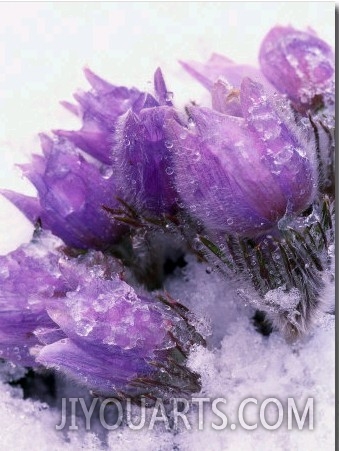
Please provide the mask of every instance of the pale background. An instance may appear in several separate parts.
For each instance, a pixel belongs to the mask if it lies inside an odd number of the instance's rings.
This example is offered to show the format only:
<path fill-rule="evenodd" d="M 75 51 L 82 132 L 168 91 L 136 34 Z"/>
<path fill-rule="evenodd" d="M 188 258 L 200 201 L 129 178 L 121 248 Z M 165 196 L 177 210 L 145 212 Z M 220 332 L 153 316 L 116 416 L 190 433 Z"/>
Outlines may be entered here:
<path fill-rule="evenodd" d="M 145 89 L 157 66 L 161 66 L 165 73 L 168 85 L 175 93 L 175 99 L 179 105 L 201 94 L 201 88 L 186 75 L 177 63 L 177 59 L 197 59 L 203 61 L 214 51 L 222 53 L 237 61 L 256 64 L 258 50 L 261 40 L 271 27 L 277 24 L 290 24 L 298 28 L 312 27 L 321 37 L 334 46 L 335 32 L 334 2 L 152 2 L 108 3 L 94 2 L 50 3 L 0 3 L 0 151 L 1 159 L 0 186 L 31 194 L 35 191 L 27 182 L 21 179 L 19 170 L 13 168 L 15 163 L 27 161 L 30 153 L 38 150 L 37 133 L 54 128 L 76 128 L 79 124 L 59 106 L 58 101 L 62 99 L 71 100 L 71 95 L 77 87 L 88 88 L 80 70 L 87 65 L 104 77 L 117 84 L 134 85 Z M 30 238 L 32 229 L 27 220 L 4 199 L 0 197 L 0 253 L 6 253 Z"/>

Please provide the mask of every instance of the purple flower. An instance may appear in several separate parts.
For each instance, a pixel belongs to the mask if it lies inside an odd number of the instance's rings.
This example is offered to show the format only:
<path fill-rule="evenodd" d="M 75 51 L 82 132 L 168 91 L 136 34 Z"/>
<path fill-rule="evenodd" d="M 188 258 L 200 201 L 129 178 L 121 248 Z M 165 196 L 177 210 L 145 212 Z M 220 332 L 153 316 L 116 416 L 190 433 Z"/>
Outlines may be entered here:
<path fill-rule="evenodd" d="M 181 349 L 188 350 L 186 340 L 191 338 L 187 332 L 187 323 L 171 309 L 147 295 L 138 295 L 132 287 L 116 277 L 111 280 L 93 279 L 80 284 L 76 291 L 67 293 L 67 298 L 61 303 L 57 300 L 49 303 L 48 312 L 51 317 L 60 327 L 67 337 L 42 348 L 36 360 L 46 366 L 62 372 L 102 396 L 109 396 L 122 393 L 132 395 L 155 393 L 159 388 L 165 392 L 170 387 L 181 392 L 197 390 L 197 379 L 184 368 L 184 355 L 177 361 L 174 356 Z M 181 374 L 178 380 L 175 376 L 177 372 Z"/>
<path fill-rule="evenodd" d="M 59 278 L 57 267 L 59 255 L 54 246 L 61 243 L 56 239 L 50 238 L 47 244 L 39 243 L 22 245 L 16 250 L 5 256 L 0 256 L 0 284 L 1 288 L 0 303 L 0 357 L 25 366 L 36 366 L 35 358 L 29 352 L 39 341 L 34 332 L 39 329 L 54 335 L 60 339 L 64 335 L 55 329 L 59 329 L 47 313 L 45 307 L 45 300 L 53 297 L 62 289 L 63 283 Z"/>
<path fill-rule="evenodd" d="M 316 36 L 312 30 L 303 32 L 290 27 L 283 27 L 279 26 L 272 29 L 263 40 L 259 53 L 260 69 L 249 65 L 238 64 L 221 55 L 213 54 L 205 64 L 192 61 L 180 62 L 186 71 L 206 87 L 212 94 L 213 108 L 220 111 L 219 101 L 215 96 L 234 96 L 234 90 L 238 90 L 244 77 L 248 77 L 262 84 L 268 94 L 273 94 L 277 89 L 281 94 L 286 94 L 298 111 L 303 112 L 310 108 L 316 108 L 322 103 L 333 102 L 334 92 L 334 53 L 330 46 Z"/>
<path fill-rule="evenodd" d="M 173 120 L 169 127 L 174 145 L 176 187 L 186 208 L 211 231 L 219 233 L 236 233 L 242 236 L 252 237 L 273 229 L 283 217 L 299 213 L 308 206 L 313 200 L 316 177 L 314 170 L 312 146 L 303 139 L 290 120 L 292 114 L 283 98 L 275 97 L 269 98 L 261 85 L 245 77 L 240 88 L 239 101 L 242 117 L 229 116 L 206 108 L 191 107 L 189 111 L 195 127 L 185 128 Z"/>
<path fill-rule="evenodd" d="M 138 115 L 131 111 L 121 118 L 118 129 L 120 138 L 113 149 L 114 160 L 119 163 L 119 168 L 116 172 L 116 180 L 119 187 L 120 197 L 138 211 L 145 213 L 147 211 L 156 215 L 163 213 L 174 213 L 176 193 L 173 184 L 173 173 L 171 151 L 173 144 L 167 137 L 165 123 L 169 117 L 174 117 L 174 112 L 172 108 L 164 106 L 143 109 Z"/>
<path fill-rule="evenodd" d="M 121 279 L 121 267 L 118 261 L 99 252 L 92 251 L 76 258 L 68 258 L 62 251 L 61 242 L 44 233 L 38 242 L 22 246 L 16 251 L 0 259 L 2 293 L 0 307 L 0 349 L 3 357 L 13 362 L 29 366 L 43 365 L 65 374 L 103 397 L 124 393 L 133 396 L 172 392 L 188 393 L 199 389 L 198 377 L 185 367 L 186 353 L 199 336 L 189 324 L 183 307 L 173 301 L 159 300 L 146 293 L 139 293 Z"/>
<path fill-rule="evenodd" d="M 170 145 L 166 142 L 163 129 L 165 117 L 171 110 L 173 93 L 167 90 L 161 70 L 157 69 L 154 75 L 154 96 L 141 92 L 134 88 L 116 87 L 96 76 L 89 69 L 85 69 L 85 74 L 94 89 L 94 92 L 79 92 L 74 96 L 80 105 L 80 113 L 83 123 L 82 129 L 78 131 L 69 131 L 55 130 L 56 135 L 65 137 L 83 150 L 111 167 L 119 190 L 119 196 L 126 202 L 138 210 L 148 211 L 154 214 L 167 213 L 172 213 L 174 209 L 174 192 L 169 174 L 170 169 Z M 78 112 L 76 107 L 64 104 L 74 112 Z"/>
<path fill-rule="evenodd" d="M 127 229 L 111 217 L 104 208 L 110 211 L 119 209 L 120 205 L 119 197 L 140 211 L 148 211 L 157 215 L 163 213 L 174 213 L 175 195 L 171 174 L 170 143 L 165 139 L 164 124 L 166 117 L 175 113 L 172 107 L 172 93 L 168 92 L 160 68 L 155 72 L 154 79 L 155 94 L 142 93 L 134 88 L 115 87 L 97 76 L 86 68 L 85 73 L 93 88 L 92 92 L 78 92 L 75 96 L 81 108 L 64 102 L 67 108 L 81 116 L 83 123 L 81 130 L 73 131 L 56 130 L 57 140 L 52 140 L 45 135 L 40 135 L 44 157 L 35 155 L 31 164 L 22 166 L 23 171 L 38 190 L 38 199 L 2 189 L 2 194 L 12 202 L 34 223 L 39 221 L 42 227 L 50 230 L 71 246 L 81 248 L 105 249 L 116 243 Z M 75 146 L 84 151 L 99 161 L 88 162 Z"/>
<path fill-rule="evenodd" d="M 172 143 L 166 137 L 165 123 L 168 118 L 177 116 L 172 105 L 173 93 L 167 90 L 161 70 L 157 69 L 154 76 L 154 84 L 156 101 L 153 106 L 149 104 L 138 111 L 130 109 L 126 114 L 120 117 L 116 124 L 116 131 L 112 148 L 112 166 L 115 170 L 115 175 L 119 189 L 120 197 L 139 212 L 146 212 L 157 215 L 164 213 L 175 213 L 175 191 L 173 185 L 171 154 Z"/>
<path fill-rule="evenodd" d="M 113 171 L 110 167 L 88 162 L 76 151 L 71 143 L 62 139 L 54 141 L 43 135 L 42 142 L 44 156 L 34 155 L 31 164 L 21 166 L 24 173 L 34 185 L 38 192 L 38 199 L 7 191 L 1 192 L 11 201 L 34 223 L 39 220 L 43 228 L 51 230 L 55 235 L 63 239 L 65 243 L 73 247 L 101 249 L 108 247 L 120 238 L 125 229 L 121 224 L 114 221 L 103 207 L 116 208 L 120 205 L 116 197 L 116 188 Z"/>
<path fill-rule="evenodd" d="M 294 104 L 305 108 L 311 106 L 317 96 L 323 96 L 325 92 L 331 90 L 334 92 L 334 53 L 330 46 L 322 40 L 311 29 L 306 32 L 297 30 L 289 26 L 285 27 L 278 26 L 272 29 L 263 40 L 260 50 L 259 58 L 262 72 L 271 83 L 282 93 L 287 94 Z"/>
<path fill-rule="evenodd" d="M 64 102 L 61 103 L 73 113 L 79 116 L 83 123 L 82 128 L 78 131 L 73 131 L 55 130 L 54 133 L 71 141 L 78 147 L 103 163 L 108 164 L 112 163 L 112 147 L 115 128 L 117 119 L 129 110 L 138 111 L 142 108 L 157 105 L 158 103 L 151 95 L 141 92 L 135 88 L 117 87 L 102 79 L 87 68 L 83 72 L 93 88 L 91 92 L 78 91 L 74 96 L 75 100 L 79 103 L 79 106 Z"/>
<path fill-rule="evenodd" d="M 270 85 L 260 71 L 260 70 L 252 66 L 244 64 L 238 64 L 229 59 L 225 56 L 213 53 L 210 58 L 206 63 L 201 63 L 193 61 L 179 61 L 185 70 L 202 84 L 206 88 L 211 91 L 214 85 L 219 79 L 233 88 L 240 88 L 241 81 L 245 77 L 249 77 L 266 85 L 266 87 L 270 87 Z"/>

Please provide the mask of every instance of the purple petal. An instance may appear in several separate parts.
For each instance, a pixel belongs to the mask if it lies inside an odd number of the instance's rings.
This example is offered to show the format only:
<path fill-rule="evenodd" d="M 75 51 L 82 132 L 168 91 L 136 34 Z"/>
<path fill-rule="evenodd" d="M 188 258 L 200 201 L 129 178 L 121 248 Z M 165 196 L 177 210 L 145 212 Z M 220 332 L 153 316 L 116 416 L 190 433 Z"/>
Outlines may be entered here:
<path fill-rule="evenodd" d="M 0 282 L 1 286 L 0 305 L 0 353 L 2 357 L 19 364 L 29 366 L 35 366 L 35 361 L 30 351 L 35 346 L 39 344 L 39 340 L 34 333 L 37 328 L 42 328 L 46 330 L 55 329 L 56 325 L 48 315 L 45 309 L 45 300 L 62 291 L 64 285 L 57 270 L 57 262 L 60 255 L 52 248 L 57 244 L 61 244 L 56 239 L 47 237 L 43 242 L 23 245 L 16 250 L 5 256 L 0 256 Z"/>
<path fill-rule="evenodd" d="M 115 86 L 100 77 L 92 71 L 87 67 L 86 66 L 83 70 L 85 76 L 89 83 L 91 84 L 92 88 L 99 93 L 104 94 L 109 93 L 116 88 L 115 87 Z"/>
<path fill-rule="evenodd" d="M 334 54 L 330 46 L 320 39 L 312 32 L 304 32 L 296 30 L 292 27 L 281 27 L 279 26 L 272 29 L 265 38 L 261 46 L 259 58 L 262 71 L 269 81 L 281 92 L 288 95 L 295 104 L 303 103 L 306 106 L 310 104 L 316 95 L 322 95 L 324 90 L 333 89 L 332 85 L 334 76 Z"/>
<path fill-rule="evenodd" d="M 280 99 L 280 104 L 276 96 L 276 106 L 269 98 L 261 85 L 245 78 L 241 86 L 241 103 L 245 119 L 251 132 L 263 142 L 265 147 L 263 161 L 271 170 L 289 202 L 289 210 L 298 213 L 313 201 L 316 179 L 313 162 L 315 154 L 315 149 L 311 142 L 307 141 L 293 124 L 293 113 L 284 99 Z"/>
<path fill-rule="evenodd" d="M 267 214 L 266 207 L 275 212 L 284 204 L 282 194 L 279 189 L 275 189 L 272 176 L 267 170 L 262 176 L 261 184 L 257 186 L 258 175 L 253 168 L 260 163 L 259 156 L 253 161 L 251 153 L 252 143 L 243 124 L 243 120 L 222 115 L 206 108 L 189 110 L 196 124 L 196 130 L 183 133 L 183 129 L 172 122 L 172 132 L 175 137 L 174 146 L 177 152 L 175 160 L 175 175 L 176 185 L 185 207 L 211 231 L 220 232 L 238 233 L 242 235 L 256 235 L 262 230 L 267 230 L 273 227 L 276 215 Z"/>
<path fill-rule="evenodd" d="M 40 133 L 39 135 L 41 148 L 45 156 L 48 156 L 51 152 L 53 148 L 53 140 L 47 135 L 43 133 Z"/>
<path fill-rule="evenodd" d="M 81 149 L 100 161 L 105 164 L 109 164 L 112 162 L 111 151 L 113 136 L 113 131 L 110 132 L 108 129 L 102 129 L 97 122 L 88 120 L 80 131 L 74 131 L 54 130 L 53 133 L 60 137 L 68 139 L 71 142 L 77 147 Z"/>
<path fill-rule="evenodd" d="M 307 207 L 313 193 L 314 179 L 310 160 L 300 155 L 297 148 L 292 148 L 293 164 L 274 166 L 272 152 L 266 144 L 244 119 L 224 115 L 205 108 L 191 108 L 190 112 L 195 124 L 195 130 L 185 130 L 173 121 L 169 127 L 173 138 L 175 154 L 175 174 L 176 186 L 187 209 L 211 231 L 220 232 L 237 233 L 244 236 L 255 236 L 273 228 L 286 212 L 297 212 Z M 290 131 L 276 146 L 275 151 L 283 150 L 282 144 L 285 148 L 295 141 Z M 245 91 L 242 96 L 247 99 Z M 299 180 L 295 179 L 298 172 Z"/>
<path fill-rule="evenodd" d="M 60 104 L 66 109 L 76 116 L 80 116 L 80 110 L 78 106 L 67 101 L 60 101 Z"/>
<path fill-rule="evenodd" d="M 50 230 L 65 241 L 68 245 L 81 248 L 105 248 L 117 241 L 127 228 L 112 219 L 102 207 L 117 208 L 121 205 L 116 199 L 116 186 L 113 180 L 113 170 L 109 167 L 99 167 L 86 161 L 83 157 L 76 153 L 70 143 L 64 141 L 54 144 L 53 150 L 45 158 L 35 157 L 31 165 L 22 166 L 25 174 L 37 188 L 40 206 L 40 212 L 36 203 L 30 198 L 26 198 L 21 195 L 12 195 L 13 202 L 17 204 L 30 220 L 36 221 L 38 214 L 41 221 L 42 227 Z"/>
<path fill-rule="evenodd" d="M 231 64 L 233 64 L 231 60 L 221 55 L 213 53 L 210 58 L 205 64 L 193 61 L 179 61 L 180 63 L 187 72 L 209 90 L 213 88 L 213 83 L 219 78 L 225 69 Z"/>
<path fill-rule="evenodd" d="M 167 90 L 167 89 L 162 72 L 160 68 L 158 68 L 155 73 L 154 76 L 154 84 L 156 95 L 160 105 L 164 105 L 171 106 L 173 105 L 171 101 L 172 99 L 173 93 Z"/>
<path fill-rule="evenodd" d="M 33 367 L 37 366 L 34 355 L 31 354 L 31 350 L 37 345 L 39 345 L 39 341 L 33 333 L 36 328 L 42 326 L 46 328 L 55 326 L 45 311 L 37 312 L 26 312 L 23 310 L 3 311 L 1 303 L 0 306 L 0 358 L 3 358 L 19 365 Z"/>
<path fill-rule="evenodd" d="M 38 219 L 41 214 L 42 209 L 39 203 L 38 199 L 18 193 L 9 190 L 1 189 L 0 193 L 21 211 L 27 218 L 30 221 L 34 224 Z"/>
<path fill-rule="evenodd" d="M 117 87 L 102 79 L 95 74 L 89 69 L 85 67 L 84 72 L 86 77 L 94 89 L 90 92 L 78 91 L 74 96 L 77 101 L 80 105 L 79 108 L 66 102 L 62 103 L 70 110 L 81 117 L 83 123 L 82 128 L 78 131 L 71 131 L 55 130 L 56 135 L 66 138 L 72 142 L 78 147 L 103 163 L 108 164 L 112 163 L 111 156 L 111 152 L 113 136 L 115 129 L 116 120 L 130 109 L 134 111 L 139 111 L 143 108 L 159 105 L 153 97 L 148 94 L 142 93 L 135 88 L 129 89 L 125 87 Z"/>
<path fill-rule="evenodd" d="M 117 138 L 117 145 L 113 148 L 114 165 L 117 169 L 116 174 L 117 185 L 121 188 L 121 197 L 138 210 L 147 211 L 158 214 L 172 212 L 175 204 L 175 193 L 172 179 L 171 152 L 172 144 L 166 137 L 164 125 L 167 117 L 174 114 L 172 109 L 166 106 L 144 109 L 137 115 L 131 112 L 122 117 L 119 126 L 119 134 Z"/>
<path fill-rule="evenodd" d="M 241 82 L 244 77 L 250 77 L 262 83 L 268 91 L 273 92 L 273 88 L 263 75 L 260 70 L 252 66 L 241 64 L 237 64 L 222 55 L 212 54 L 209 60 L 204 64 L 192 61 L 188 62 L 180 62 L 186 71 L 187 71 L 203 85 L 209 90 L 212 91 L 215 83 L 220 79 L 224 82 L 226 81 L 230 86 L 230 88 L 240 88 Z"/>
<path fill-rule="evenodd" d="M 144 360 L 139 358 L 131 353 L 121 354 L 118 348 L 110 352 L 104 348 L 89 345 L 85 348 L 81 347 L 68 339 L 64 339 L 55 343 L 45 346 L 39 354 L 37 361 L 47 367 L 55 369 L 62 372 L 72 379 L 103 396 L 111 396 L 115 393 L 128 390 L 128 384 L 138 376 L 146 376 L 151 372 L 151 368 Z"/>
<path fill-rule="evenodd" d="M 212 105 L 213 109 L 221 113 L 228 114 L 226 115 L 241 117 L 242 115 L 242 111 L 240 103 L 240 90 L 233 88 L 227 83 L 223 82 L 222 80 L 218 80 L 213 86 L 211 91 L 212 99 Z"/>

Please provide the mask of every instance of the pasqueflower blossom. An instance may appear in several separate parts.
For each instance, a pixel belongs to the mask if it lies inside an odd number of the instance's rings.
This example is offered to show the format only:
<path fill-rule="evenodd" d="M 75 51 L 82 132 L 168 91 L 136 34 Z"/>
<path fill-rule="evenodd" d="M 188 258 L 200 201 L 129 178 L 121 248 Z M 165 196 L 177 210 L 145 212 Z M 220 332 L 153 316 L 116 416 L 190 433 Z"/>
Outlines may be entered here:
<path fill-rule="evenodd" d="M 113 174 L 118 190 L 117 195 L 139 211 L 149 211 L 156 214 L 174 212 L 175 196 L 168 170 L 170 166 L 170 147 L 165 138 L 163 128 L 165 115 L 171 112 L 173 93 L 167 90 L 161 70 L 157 69 L 154 75 L 154 95 L 139 91 L 134 88 L 116 87 L 100 78 L 87 68 L 84 73 L 94 89 L 94 92 L 79 92 L 74 96 L 80 105 L 80 113 L 83 123 L 82 129 L 78 131 L 68 131 L 56 130 L 55 133 L 70 140 L 80 148 L 109 166 Z M 77 112 L 76 108 L 65 104 L 73 111 Z"/>
<path fill-rule="evenodd" d="M 71 143 L 61 139 L 54 141 L 43 135 L 42 142 L 44 156 L 34 155 L 31 164 L 21 166 L 24 173 L 37 189 L 38 193 L 38 199 L 12 192 L 1 191 L 10 200 L 34 223 L 39 221 L 42 228 L 51 230 L 55 235 L 63 239 L 66 244 L 79 248 L 105 249 L 117 241 L 125 230 L 121 223 L 115 222 L 103 208 L 105 206 L 116 209 L 120 204 L 116 198 L 117 192 L 115 181 L 111 169 L 106 166 L 101 166 L 88 162 L 74 147 Z"/>
<path fill-rule="evenodd" d="M 260 84 L 246 77 L 241 84 L 238 99 L 242 117 L 226 115 L 207 108 L 190 107 L 189 111 L 195 127 L 186 129 L 173 120 L 169 128 L 174 143 L 176 184 L 182 200 L 195 217 L 203 222 L 208 230 L 216 232 L 236 233 L 242 236 L 255 236 L 274 228 L 284 216 L 298 213 L 309 206 L 313 198 L 316 179 L 313 162 L 314 148 L 302 138 L 289 119 L 290 112 L 283 99 L 269 97 Z"/>
<path fill-rule="evenodd" d="M 3 194 L 19 208 L 36 227 L 33 241 L 0 258 L 0 355 L 15 363 L 36 368 L 49 368 L 62 373 L 101 396 L 181 396 L 199 390 L 199 377 L 185 366 L 191 345 L 204 343 L 194 326 L 194 319 L 187 309 L 166 295 L 145 291 L 135 281 L 152 290 L 161 286 L 164 262 L 159 256 L 168 246 L 174 255 L 185 246 L 190 249 L 196 232 L 220 259 L 219 244 L 231 239 L 238 244 L 239 253 L 229 248 L 228 268 L 250 277 L 262 300 L 253 303 L 271 313 L 278 303 L 266 291 L 285 289 L 296 296 L 291 309 L 278 305 L 275 311 L 281 329 L 292 337 L 305 330 L 317 305 L 321 286 L 322 252 L 332 240 L 331 204 L 326 196 L 333 194 L 332 125 L 324 122 L 318 106 L 330 112 L 325 95 L 333 95 L 333 55 L 329 47 L 310 32 L 298 32 L 290 27 L 276 27 L 266 36 L 260 51 L 261 69 L 236 64 L 221 55 L 213 55 L 206 65 L 190 62 L 181 64 L 211 92 L 212 108 L 190 105 L 182 113 L 173 106 L 173 93 L 168 91 L 161 70 L 155 70 L 153 94 L 110 84 L 85 68 L 85 74 L 93 90 L 74 94 L 77 106 L 64 101 L 64 106 L 80 117 L 82 124 L 79 131 L 54 130 L 54 138 L 41 134 L 42 155 L 33 155 L 32 162 L 21 166 L 24 174 L 37 189 L 37 198 L 4 190 Z M 316 207 L 306 229 L 304 221 L 310 206 Z M 296 224 L 299 229 L 286 231 L 286 224 Z M 321 204 L 323 208 L 321 221 L 316 216 Z"/>
<path fill-rule="evenodd" d="M 120 141 L 113 147 L 113 153 L 116 162 L 120 163 L 119 171 L 116 172 L 116 179 L 121 191 L 121 198 L 139 211 L 151 213 L 157 215 L 164 213 L 175 213 L 176 193 L 172 183 L 173 175 L 171 148 L 173 146 L 166 136 L 165 122 L 169 116 L 174 115 L 172 108 L 165 106 L 142 109 L 138 115 L 131 111 L 121 118 L 119 125 Z"/>
<path fill-rule="evenodd" d="M 334 76 L 335 66 L 334 53 L 330 46 L 324 41 L 317 37 L 316 33 L 311 30 L 305 32 L 297 30 L 290 26 L 286 27 L 277 26 L 270 30 L 264 39 L 261 46 L 259 56 L 260 66 L 263 73 L 268 80 L 282 93 L 286 94 L 296 106 L 304 108 L 311 107 L 314 102 L 318 104 L 320 99 L 329 91 L 334 91 Z"/>
<path fill-rule="evenodd" d="M 260 69 L 249 65 L 236 63 L 222 55 L 215 54 L 204 64 L 192 61 L 181 62 L 182 66 L 196 79 L 212 92 L 216 82 L 220 79 L 228 85 L 229 94 L 234 88 L 238 89 L 244 76 L 249 77 L 265 86 L 266 91 L 270 94 L 276 91 L 287 95 L 299 112 L 304 112 L 313 106 L 317 108 L 328 94 L 334 95 L 334 53 L 330 46 L 322 40 L 311 29 L 305 32 L 297 30 L 290 26 L 286 27 L 277 26 L 271 29 L 261 44 L 259 55 Z"/>
<path fill-rule="evenodd" d="M 44 243 L 24 244 L 16 250 L 5 256 L 0 256 L 0 285 L 1 289 L 0 300 L 0 357 L 25 366 L 36 366 L 35 358 L 30 354 L 30 349 L 39 343 L 38 338 L 33 333 L 39 328 L 53 332 L 58 340 L 62 335 L 46 311 L 44 300 L 52 297 L 63 288 L 63 282 L 58 278 L 59 273 L 57 263 L 60 256 L 55 247 L 61 241 L 51 238 Z"/>
<path fill-rule="evenodd" d="M 126 230 L 121 223 L 114 221 L 104 208 L 112 210 L 121 207 L 120 198 L 138 210 L 149 211 L 156 214 L 175 212 L 175 193 L 171 178 L 170 146 L 165 138 L 163 127 L 166 115 L 173 114 L 171 96 L 167 90 L 160 68 L 156 72 L 154 78 L 155 96 L 132 89 L 114 86 L 95 75 L 89 69 L 85 69 L 85 73 L 93 88 L 93 92 L 79 92 L 74 96 L 80 105 L 80 109 L 68 103 L 65 106 L 82 117 L 83 125 L 80 131 L 54 130 L 58 138 L 53 140 L 44 135 L 40 135 L 44 157 L 34 155 L 32 163 L 21 167 L 24 173 L 38 190 L 38 199 L 5 190 L 1 192 L 20 209 L 34 224 L 38 220 L 41 226 L 63 239 L 66 244 L 79 248 L 105 249 L 116 243 Z M 89 162 L 80 152 L 79 148 L 98 160 Z"/>
<path fill-rule="evenodd" d="M 158 105 L 157 101 L 149 94 L 142 92 L 135 88 L 127 89 L 129 88 L 115 86 L 99 77 L 86 67 L 83 72 L 92 87 L 92 91 L 86 92 L 79 90 L 73 95 L 79 105 L 75 105 L 68 102 L 62 102 L 63 105 L 82 120 L 82 126 L 80 130 L 76 131 L 54 130 L 56 135 L 66 138 L 78 147 L 103 163 L 109 165 L 112 161 L 112 155 L 111 151 L 115 128 L 117 118 L 125 113 L 130 109 L 138 112 L 141 108 Z"/>
<path fill-rule="evenodd" d="M 23 246 L 0 260 L 2 289 L 0 309 L 0 322 L 1 326 L 0 347 L 3 356 L 11 361 L 29 366 L 44 366 L 61 372 L 99 394 L 105 396 L 122 393 L 135 396 L 160 390 L 164 395 L 169 388 L 180 393 L 195 391 L 199 388 L 198 377 L 185 367 L 185 353 L 199 337 L 185 318 L 185 310 L 172 300 L 156 300 L 150 294 L 138 292 L 121 279 L 121 268 L 115 259 L 94 251 L 76 258 L 67 258 L 62 251 L 61 242 L 45 234 L 36 242 Z"/>

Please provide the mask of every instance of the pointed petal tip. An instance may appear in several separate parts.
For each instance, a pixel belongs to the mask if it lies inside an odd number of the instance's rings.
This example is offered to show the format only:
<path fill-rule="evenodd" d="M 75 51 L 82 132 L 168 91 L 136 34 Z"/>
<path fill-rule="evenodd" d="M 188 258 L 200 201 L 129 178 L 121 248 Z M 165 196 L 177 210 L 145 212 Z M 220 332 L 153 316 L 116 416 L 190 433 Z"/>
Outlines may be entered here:
<path fill-rule="evenodd" d="M 211 90 L 213 86 L 213 82 L 203 73 L 205 71 L 202 71 L 195 67 L 196 63 L 193 61 L 185 61 L 179 60 L 180 64 L 183 68 L 190 76 L 194 78 L 206 88 L 206 89 Z M 202 65 L 199 62 L 198 65 Z"/>
<path fill-rule="evenodd" d="M 96 91 L 101 92 L 109 91 L 113 89 L 115 85 L 113 85 L 96 74 L 87 66 L 86 65 L 83 69 L 83 74 L 84 72 L 85 77 L 89 83 Z"/>
<path fill-rule="evenodd" d="M 43 133 L 39 133 L 38 136 L 40 141 L 40 145 L 44 154 L 45 155 L 49 155 L 53 148 L 53 141 L 47 134 Z"/>
<path fill-rule="evenodd" d="M 51 131 L 54 135 L 58 136 L 67 137 L 71 132 L 66 130 L 58 129 L 52 129 Z"/>
<path fill-rule="evenodd" d="M 59 101 L 60 105 L 64 107 L 66 109 L 73 114 L 77 116 L 79 116 L 79 109 L 77 105 L 70 103 L 72 102 L 64 101 Z"/>
<path fill-rule="evenodd" d="M 154 84 L 155 92 L 158 102 L 159 100 L 160 105 L 165 105 L 170 106 L 174 105 L 172 103 L 173 92 L 168 91 L 162 71 L 160 67 L 158 67 L 155 72 L 154 75 Z"/>
<path fill-rule="evenodd" d="M 160 67 L 157 67 L 154 73 L 154 78 L 158 77 L 160 77 L 158 76 L 163 77 L 163 75 L 162 71 Z"/>
<path fill-rule="evenodd" d="M 11 190 L 5 189 L 0 189 L 0 194 L 13 204 L 16 207 L 25 215 L 27 219 L 33 223 L 35 223 L 40 213 L 40 206 L 37 198 L 25 195 Z"/>
<path fill-rule="evenodd" d="M 15 163 L 15 167 L 19 169 L 23 175 L 26 175 L 31 169 L 31 164 L 29 163 L 20 163 L 16 164 Z"/>

